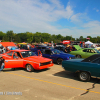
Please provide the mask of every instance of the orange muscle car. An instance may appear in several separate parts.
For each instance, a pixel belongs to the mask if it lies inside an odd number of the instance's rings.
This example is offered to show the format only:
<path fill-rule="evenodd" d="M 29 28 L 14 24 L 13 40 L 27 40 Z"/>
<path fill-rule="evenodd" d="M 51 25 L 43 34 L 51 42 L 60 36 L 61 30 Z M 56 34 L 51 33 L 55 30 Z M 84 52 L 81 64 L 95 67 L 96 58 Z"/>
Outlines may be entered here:
<path fill-rule="evenodd" d="M 39 70 L 47 68 L 53 66 L 53 63 L 51 59 L 45 58 L 40 56 L 36 56 L 35 53 L 31 52 L 33 51 L 27 50 L 23 50 L 17 49 L 19 50 L 11 50 L 3 54 L 2 53 L 2 57 L 5 59 L 4 64 L 5 62 L 4 68 L 14 68 L 12 69 L 17 68 L 26 68 L 26 70 L 30 72 L 35 70 Z"/>

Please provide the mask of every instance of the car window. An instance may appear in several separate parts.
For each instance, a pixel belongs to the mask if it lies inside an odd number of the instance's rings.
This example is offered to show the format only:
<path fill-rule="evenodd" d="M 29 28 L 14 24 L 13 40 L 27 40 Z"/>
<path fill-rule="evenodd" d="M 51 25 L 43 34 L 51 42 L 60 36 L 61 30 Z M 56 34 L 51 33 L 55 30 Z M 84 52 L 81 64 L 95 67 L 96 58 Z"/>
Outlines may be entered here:
<path fill-rule="evenodd" d="M 12 53 L 14 52 L 10 52 L 6 54 L 9 56 L 12 56 Z"/>
<path fill-rule="evenodd" d="M 46 49 L 46 47 L 42 47 L 42 49 Z"/>
<path fill-rule="evenodd" d="M 36 54 L 34 52 L 30 51 L 24 51 L 22 52 L 21 53 L 21 54 L 23 58 L 32 56 L 36 56 Z"/>
<path fill-rule="evenodd" d="M 45 50 L 45 54 L 51 54 L 51 51 L 49 50 Z"/>
<path fill-rule="evenodd" d="M 98 59 L 92 61 L 92 63 L 100 63 L 100 58 L 96 58 Z"/>
<path fill-rule="evenodd" d="M 41 49 L 41 47 L 37 47 L 37 49 Z"/>
<path fill-rule="evenodd" d="M 83 52 L 87 52 L 87 49 L 84 49 Z"/>
<path fill-rule="evenodd" d="M 13 58 L 17 58 L 15 57 L 15 53 L 17 53 L 17 55 L 20 59 L 21 57 L 21 56 L 19 52 L 14 52 L 13 57 Z"/>

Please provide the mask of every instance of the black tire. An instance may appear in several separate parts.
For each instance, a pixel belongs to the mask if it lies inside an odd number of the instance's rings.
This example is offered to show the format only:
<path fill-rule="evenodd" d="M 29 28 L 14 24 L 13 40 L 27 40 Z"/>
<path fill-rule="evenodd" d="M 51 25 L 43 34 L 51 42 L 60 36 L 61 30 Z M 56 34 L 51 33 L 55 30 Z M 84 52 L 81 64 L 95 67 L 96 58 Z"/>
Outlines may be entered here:
<path fill-rule="evenodd" d="M 57 61 L 58 66 L 59 65 L 62 64 L 63 59 L 62 58 L 58 58 Z"/>
<path fill-rule="evenodd" d="M 81 55 L 76 55 L 76 58 L 82 58 Z"/>
<path fill-rule="evenodd" d="M 33 66 L 29 64 L 26 65 L 26 70 L 29 72 L 33 72 L 34 70 Z"/>
<path fill-rule="evenodd" d="M 91 77 L 89 73 L 85 71 L 83 71 L 79 72 L 79 76 L 78 74 L 80 80 L 85 82 L 90 80 L 90 76 Z"/>
<path fill-rule="evenodd" d="M 15 68 L 11 68 L 11 71 L 15 71 Z"/>

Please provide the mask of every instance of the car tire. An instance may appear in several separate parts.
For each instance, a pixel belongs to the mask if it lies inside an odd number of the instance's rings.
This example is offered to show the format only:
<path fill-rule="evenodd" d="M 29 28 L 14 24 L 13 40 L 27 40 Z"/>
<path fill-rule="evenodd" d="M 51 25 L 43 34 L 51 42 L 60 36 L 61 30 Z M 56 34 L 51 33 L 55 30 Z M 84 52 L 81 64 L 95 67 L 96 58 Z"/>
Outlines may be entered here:
<path fill-rule="evenodd" d="M 81 55 L 76 55 L 76 58 L 82 58 Z"/>
<path fill-rule="evenodd" d="M 11 71 L 15 71 L 15 68 L 11 68 Z"/>
<path fill-rule="evenodd" d="M 90 80 L 90 76 L 91 77 L 89 73 L 85 71 L 83 71 L 79 72 L 79 76 L 78 74 L 80 80 L 85 82 Z"/>
<path fill-rule="evenodd" d="M 26 70 L 29 72 L 33 72 L 34 70 L 33 66 L 29 64 L 26 65 Z"/>
<path fill-rule="evenodd" d="M 58 66 L 59 65 L 62 64 L 63 59 L 62 58 L 58 58 L 57 61 Z"/>

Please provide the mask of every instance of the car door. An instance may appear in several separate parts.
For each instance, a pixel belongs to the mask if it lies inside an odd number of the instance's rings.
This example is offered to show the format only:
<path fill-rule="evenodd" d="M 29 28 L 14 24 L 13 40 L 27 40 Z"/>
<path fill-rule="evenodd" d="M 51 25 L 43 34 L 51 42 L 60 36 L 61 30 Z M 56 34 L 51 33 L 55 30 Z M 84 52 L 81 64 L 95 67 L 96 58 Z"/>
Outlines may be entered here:
<path fill-rule="evenodd" d="M 82 55 L 82 58 L 86 58 L 94 54 L 95 53 L 91 53 L 91 49 L 83 49 L 83 51 L 81 55 Z"/>
<path fill-rule="evenodd" d="M 100 77 L 100 57 L 96 59 L 91 62 L 88 67 L 90 67 L 90 68 L 91 72 L 90 70 L 92 76 L 95 76 Z"/>
<path fill-rule="evenodd" d="M 44 50 L 42 53 L 43 57 L 50 58 L 51 54 L 51 51 L 49 50 Z"/>
<path fill-rule="evenodd" d="M 6 54 L 7 56 L 5 59 L 5 68 L 14 68 L 23 67 L 23 59 L 21 57 L 17 59 L 14 59 L 14 53 L 16 52 L 10 52 Z M 18 51 L 17 53 L 19 53 Z M 20 57 L 20 54 L 19 55 Z"/>
<path fill-rule="evenodd" d="M 53 60 L 55 62 L 56 62 L 58 57 L 56 53 L 55 55 L 52 50 L 45 50 L 45 54 L 43 54 L 44 56 L 43 57 L 49 58 Z"/>

